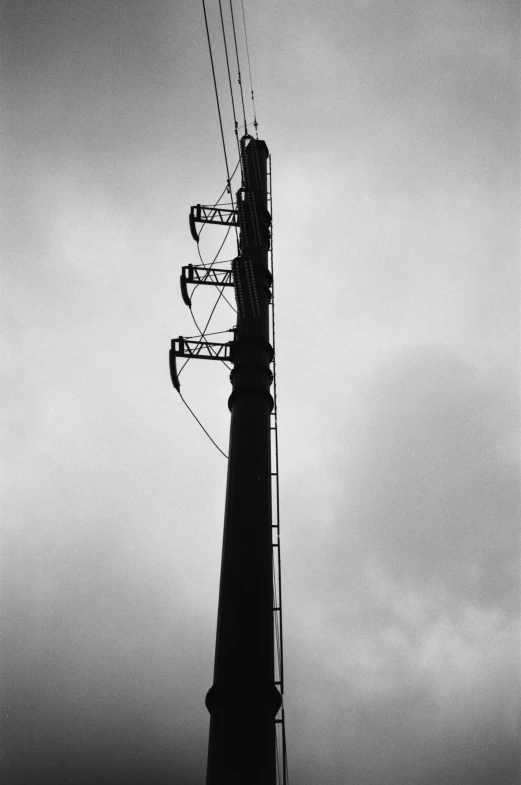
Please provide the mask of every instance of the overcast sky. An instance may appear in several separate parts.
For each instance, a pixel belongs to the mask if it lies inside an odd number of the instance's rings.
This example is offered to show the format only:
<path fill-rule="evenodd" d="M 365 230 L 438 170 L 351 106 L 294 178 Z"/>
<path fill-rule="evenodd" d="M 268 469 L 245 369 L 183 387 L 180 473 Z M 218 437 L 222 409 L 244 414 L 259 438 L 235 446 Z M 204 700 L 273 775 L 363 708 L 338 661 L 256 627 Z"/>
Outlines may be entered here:
<path fill-rule="evenodd" d="M 279 403 L 286 708 L 290 780 L 295 785 L 517 785 L 519 776 L 519 455 L 519 6 L 517 0 L 288 0 L 244 1 L 259 128 L 272 154 Z M 180 266 L 199 261 L 186 221 L 191 204 L 214 202 L 224 188 L 225 172 L 201 3 L 176 0 L 3 0 L 1 7 L 3 348 L 4 516 L 2 539 L 2 781 L 7 785 L 42 783 L 203 783 L 209 721 L 203 698 L 212 681 L 226 462 L 199 428 L 169 383 L 169 339 L 197 332 L 177 287 Z M 220 446 L 227 450 L 229 379 L 224 366 L 192 362 L 181 377 L 183 393 Z M 233 128 L 215 0 L 207 0 L 231 161 Z M 223 235 L 209 226 L 200 240 L 204 259 L 211 260 Z M 198 290 L 193 313 L 202 321 L 211 301 Z M 214 329 L 230 329 L 235 315 L 222 307 Z"/>

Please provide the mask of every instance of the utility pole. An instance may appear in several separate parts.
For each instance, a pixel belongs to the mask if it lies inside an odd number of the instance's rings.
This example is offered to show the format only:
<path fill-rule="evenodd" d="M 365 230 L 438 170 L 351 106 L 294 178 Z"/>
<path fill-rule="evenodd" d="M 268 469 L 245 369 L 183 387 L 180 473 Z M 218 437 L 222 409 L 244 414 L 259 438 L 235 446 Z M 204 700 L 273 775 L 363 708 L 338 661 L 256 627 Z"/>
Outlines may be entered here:
<path fill-rule="evenodd" d="M 274 612 L 272 518 L 271 415 L 274 402 L 271 394 L 273 349 L 270 343 L 270 322 L 269 309 L 272 279 L 268 263 L 271 217 L 268 211 L 267 166 L 269 153 L 265 142 L 246 135 L 240 141 L 242 181 L 233 210 L 198 205 L 192 209 L 190 221 L 192 233 L 197 240 L 196 222 L 236 225 L 239 229 L 239 256 L 232 262 L 232 276 L 225 270 L 189 267 L 183 269 L 182 285 L 183 297 L 188 303 L 187 283 L 202 283 L 234 287 L 238 312 L 233 341 L 227 344 L 194 343 L 182 338 L 172 342 L 171 373 L 174 386 L 179 389 L 175 358 L 227 359 L 234 363 L 231 378 L 233 388 L 228 404 L 231 414 L 230 439 L 214 672 L 214 681 L 205 698 L 210 715 L 207 785 L 276 785 L 277 773 L 275 724 L 282 698 L 275 681 L 274 650 Z"/>

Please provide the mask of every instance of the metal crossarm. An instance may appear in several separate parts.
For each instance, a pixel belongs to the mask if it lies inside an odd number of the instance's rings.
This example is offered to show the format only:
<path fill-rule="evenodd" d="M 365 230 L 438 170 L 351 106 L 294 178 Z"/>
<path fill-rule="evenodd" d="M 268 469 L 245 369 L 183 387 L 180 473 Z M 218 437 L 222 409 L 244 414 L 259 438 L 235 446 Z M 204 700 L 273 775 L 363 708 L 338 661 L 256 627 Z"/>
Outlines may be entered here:
<path fill-rule="evenodd" d="M 234 361 L 233 342 L 224 343 L 208 342 L 205 338 L 195 339 L 186 339 L 182 336 L 178 336 L 180 338 L 171 340 L 171 348 L 169 354 L 170 376 L 175 389 L 180 392 L 179 374 L 177 368 L 176 357 L 200 359 L 226 361 Z"/>
<path fill-rule="evenodd" d="M 181 292 L 183 300 L 188 307 L 191 307 L 191 302 L 187 287 L 188 284 L 196 285 L 211 285 L 223 287 L 226 286 L 233 286 L 232 271 L 228 269 L 209 268 L 202 266 L 187 265 L 182 267 L 182 273 L 180 279 Z"/>
<path fill-rule="evenodd" d="M 233 361 L 233 342 L 223 343 L 211 342 L 201 339 L 186 339 L 181 336 L 177 339 L 172 339 L 171 345 L 173 354 L 177 357 L 194 358 L 201 359 L 227 361 Z"/>
<path fill-rule="evenodd" d="M 211 268 L 200 266 L 189 265 L 182 267 L 182 275 L 186 283 L 202 285 L 233 286 L 232 273 L 230 269 Z"/>
<path fill-rule="evenodd" d="M 191 207 L 189 219 L 191 233 L 196 242 L 200 239 L 195 226 L 196 223 L 207 223 L 228 226 L 238 226 L 236 210 L 217 206 L 205 205 L 198 204 Z"/>

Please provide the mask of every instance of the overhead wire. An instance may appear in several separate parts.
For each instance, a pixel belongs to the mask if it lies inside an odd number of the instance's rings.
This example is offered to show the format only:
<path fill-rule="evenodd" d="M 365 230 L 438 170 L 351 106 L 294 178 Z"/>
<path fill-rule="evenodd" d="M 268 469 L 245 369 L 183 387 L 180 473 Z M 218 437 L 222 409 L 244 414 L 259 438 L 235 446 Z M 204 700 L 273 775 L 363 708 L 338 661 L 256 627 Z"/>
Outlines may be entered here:
<path fill-rule="evenodd" d="M 228 182 L 217 200 L 213 205 L 215 207 L 220 204 L 222 197 L 223 199 L 224 194 L 228 192 Z M 240 157 L 231 175 L 231 180 L 232 180 L 238 169 L 241 162 L 240 161 Z M 199 238 L 202 233 L 204 229 L 207 224 L 203 223 L 199 232 Z M 234 207 L 234 203 L 233 198 L 230 203 L 223 203 L 226 204 L 230 204 L 233 209 Z M 203 264 L 204 266 L 204 261 Z"/>
<path fill-rule="evenodd" d="M 236 309 L 229 301 L 224 294 L 224 287 L 221 287 L 220 293 L 214 306 L 207 322 L 205 330 L 201 330 L 194 316 L 191 306 L 190 311 L 192 318 L 202 338 L 205 339 L 206 335 L 206 330 L 218 304 L 220 298 L 222 297 L 233 311 L 236 313 Z M 212 262 L 208 264 L 204 262 L 200 249 L 199 239 L 197 242 L 197 250 L 202 266 L 206 269 L 211 268 L 215 263 L 228 237 L 231 228 L 231 224 L 227 230 L 225 236 L 213 258 Z M 191 358 L 191 356 L 185 360 L 178 373 L 178 377 Z M 215 204 L 218 204 L 228 189 L 226 186 Z M 235 167 L 231 177 L 235 174 L 239 166 L 239 161 Z M 192 292 L 192 298 L 194 293 L 200 284 L 198 282 Z M 229 366 L 223 361 L 223 362 L 229 370 Z M 207 224 L 203 224 L 203 228 Z"/>
<path fill-rule="evenodd" d="M 231 176 L 229 166 L 220 104 L 205 1 L 202 0 L 211 65 L 227 176 L 226 187 L 215 204 L 219 203 L 227 191 L 230 195 L 232 208 L 235 209 L 234 197 L 232 191 L 231 181 L 242 162 L 240 151 L 239 132 L 229 58 L 225 25 L 221 0 L 219 0 L 219 8 L 234 123 L 234 131 L 239 152 L 239 160 Z M 275 604 L 280 611 L 275 621 L 275 640 L 281 690 L 283 682 L 282 617 L 280 562 L 280 545 L 279 547 L 277 565 L 273 559 L 273 589 Z M 206 337 L 235 331 L 232 329 L 208 333 L 207 331 L 221 297 L 225 300 L 232 309 L 237 312 L 224 295 L 224 286 L 221 285 L 219 294 L 202 331 L 190 307 L 190 312 L 199 335 L 193 337 L 198 339 L 198 345 L 205 341 L 212 352 Z M 232 0 L 229 0 L 237 67 L 237 75 L 240 92 L 245 135 L 248 135 L 248 129 L 240 64 L 239 52 Z M 276 764 L 279 780 L 281 767 L 283 783 L 288 783 L 288 772 L 284 715 L 284 708 L 282 707 L 281 723 L 282 747 L 280 754 L 277 741 L 276 750 L 277 760 Z M 253 112 L 253 126 L 258 140 L 258 124 L 257 120 L 244 6 L 244 0 L 241 4 L 250 89 Z M 210 264 L 204 262 L 197 240 L 197 249 L 202 266 L 206 269 L 213 267 L 226 242 L 232 225 L 230 225 L 218 250 Z M 228 457 L 211 436 L 180 393 L 183 402 L 204 432 L 219 452 L 227 459 Z M 277 528 L 279 525 L 278 470 L 278 447 L 276 443 L 277 465 Z M 274 316 L 272 310 L 272 337 L 275 344 L 275 331 Z M 238 252 L 240 252 L 237 226 L 235 224 Z M 270 159 L 270 208 L 271 206 L 271 157 Z M 273 245 L 271 251 L 271 270 L 273 270 Z M 179 371 L 179 375 L 189 361 L 189 357 Z M 199 285 L 198 282 L 192 292 L 192 297 Z M 275 426 L 275 438 L 277 444 L 277 434 Z M 204 228 L 204 223 L 199 234 Z"/>
<path fill-rule="evenodd" d="M 205 269 L 209 269 L 216 263 L 218 255 L 219 255 L 226 241 L 230 231 L 232 227 L 230 225 L 227 230 L 224 238 L 222 242 L 211 263 L 206 263 L 203 259 L 200 250 L 199 245 L 199 241 L 197 244 L 197 248 L 200 259 L 202 265 Z"/>
<path fill-rule="evenodd" d="M 226 333 L 233 332 L 233 328 L 230 328 L 230 329 L 218 331 L 210 333 L 205 333 L 205 337 L 224 334 Z M 192 336 L 185 336 L 185 340 L 189 340 L 201 337 L 201 336 L 200 332 L 199 334 Z"/>
<path fill-rule="evenodd" d="M 224 452 L 218 445 L 208 432 L 202 423 L 186 401 L 180 391 L 178 391 L 180 397 L 183 402 L 199 425 L 210 440 L 221 454 L 227 459 L 229 458 Z"/>
<path fill-rule="evenodd" d="M 228 185 L 226 185 L 217 201 L 214 204 L 214 206 L 217 206 L 220 202 L 224 195 L 228 190 Z M 231 175 L 232 180 L 239 167 L 240 163 L 240 157 Z M 234 203 L 232 199 L 231 203 L 232 207 Z"/>
<path fill-rule="evenodd" d="M 238 136 L 238 125 L 235 108 L 235 104 L 233 92 L 230 67 L 227 44 L 221 0 L 219 0 L 219 5 L 221 24 L 224 45 L 227 69 L 230 92 L 232 107 L 234 122 L 234 128 L 239 156 L 239 163 L 240 161 L 240 148 Z"/>
<path fill-rule="evenodd" d="M 238 49 L 236 32 L 233 9 L 232 0 L 229 1 L 232 23 L 235 48 L 237 64 L 238 78 L 238 83 L 240 87 L 241 100 L 242 104 L 244 123 L 245 134 L 248 134 L 245 108 L 241 74 L 239 59 L 239 54 Z"/>
<path fill-rule="evenodd" d="M 204 261 L 200 251 L 199 242 L 197 244 L 197 248 L 198 252 L 202 265 L 206 269 L 210 269 L 216 262 L 217 258 L 223 247 L 225 243 L 231 229 L 231 226 L 229 226 L 223 241 L 220 246 L 211 263 L 207 264 Z M 232 310 L 236 313 L 237 309 L 231 304 L 223 293 L 223 298 Z M 200 284 L 198 282 L 192 291 L 192 297 L 198 287 Z"/>
<path fill-rule="evenodd" d="M 256 116 L 255 102 L 254 95 L 249 51 L 247 31 L 245 17 L 244 4 L 243 0 L 241 0 L 241 4 L 246 48 L 248 66 L 249 76 L 251 95 L 252 104 L 253 108 L 254 120 L 253 124 L 255 128 L 256 137 L 258 140 L 258 124 Z"/>
<path fill-rule="evenodd" d="M 204 329 L 205 330 L 201 330 L 193 314 L 191 304 L 189 308 L 192 318 L 203 339 L 205 339 L 207 329 L 219 302 L 221 296 L 235 313 L 236 310 L 227 299 L 224 293 L 224 285 L 220 289 L 219 295 L 213 307 Z M 198 252 L 203 266 L 208 269 L 214 264 L 225 242 L 231 228 L 229 227 L 222 243 L 210 265 L 206 265 L 203 260 L 199 248 L 199 243 L 197 243 Z M 183 364 L 178 373 L 179 377 L 181 373 L 192 357 L 188 357 Z M 192 298 L 195 291 L 200 284 L 196 284 L 192 293 Z M 228 369 L 230 367 L 223 361 L 222 361 Z M 197 345 L 200 345 L 201 341 L 199 341 Z"/>
<path fill-rule="evenodd" d="M 209 433 L 195 413 L 191 408 L 179 390 L 178 391 L 179 395 L 184 404 L 209 439 L 219 452 L 228 460 L 228 457 L 215 441 Z M 199 241 L 197 243 L 197 248 L 200 259 L 204 267 L 212 267 L 221 251 L 228 236 L 231 226 L 227 230 L 225 237 L 213 259 L 210 265 L 206 265 L 200 252 Z M 190 306 L 190 312 L 193 320 L 201 335 L 193 337 L 201 337 L 206 338 L 207 334 L 201 331 Z M 215 204 L 219 204 L 224 195 L 229 189 L 229 180 Z M 191 358 L 188 358 L 181 367 L 178 373 L 178 378 L 184 368 Z M 229 330 L 212 333 L 210 335 L 220 334 L 226 332 L 231 332 Z M 233 177 L 239 166 L 238 162 L 231 176 Z M 210 316 L 211 318 L 215 310 L 219 297 Z M 233 307 L 226 299 L 227 304 L 233 309 Z M 204 228 L 205 224 L 203 224 L 200 234 Z M 208 320 L 205 330 L 207 328 L 210 320 Z"/>
<path fill-rule="evenodd" d="M 223 456 L 227 459 L 229 458 L 217 444 L 199 419 L 195 414 L 182 395 L 178 388 L 178 392 L 183 402 L 210 440 Z M 208 345 L 206 338 L 206 330 L 212 318 L 220 298 L 223 293 L 223 287 L 207 321 L 206 326 L 202 332 L 199 327 L 190 307 L 190 311 L 195 324 L 200 333 L 199 337 L 204 339 Z M 178 379 L 180 374 L 191 358 L 188 358 L 178 372 Z M 228 366 L 226 362 L 222 361 L 230 371 L 232 369 Z M 225 331 L 219 331 L 220 333 L 225 332 L 233 332 L 233 330 L 229 330 Z M 199 340 L 197 346 L 201 345 L 201 340 Z"/>
<path fill-rule="evenodd" d="M 232 86 L 230 66 L 228 53 L 227 40 L 225 29 L 221 0 L 218 0 L 219 4 L 219 8 L 223 41 L 224 46 L 228 77 L 234 122 L 234 130 L 239 158 L 238 164 L 242 163 L 241 162 L 240 147 L 238 135 L 238 124 L 236 115 L 234 95 Z M 232 207 L 234 207 L 233 195 L 231 189 L 231 180 L 229 177 L 229 191 L 232 202 Z M 239 240 L 237 227 L 235 224 L 235 232 L 237 245 L 237 249 L 239 249 Z M 238 168 L 236 167 L 232 176 L 232 178 Z"/>
<path fill-rule="evenodd" d="M 216 98 L 219 121 L 225 161 L 227 176 L 228 189 L 233 202 L 233 197 L 231 189 L 231 181 L 228 162 L 222 119 L 218 91 L 213 56 L 209 31 L 205 0 L 202 0 L 208 44 L 215 92 Z"/>
<path fill-rule="evenodd" d="M 219 301 L 224 295 L 223 296 L 224 287 L 221 287 L 219 295 L 211 311 L 207 321 L 204 329 L 202 332 L 203 336 L 205 336 L 209 325 L 212 318 L 219 302 Z"/>
<path fill-rule="evenodd" d="M 212 349 L 207 339 L 208 334 L 205 329 L 203 332 L 195 318 L 192 308 L 190 308 L 190 312 L 193 320 L 196 327 L 199 331 L 201 335 L 197 336 L 200 339 L 197 344 L 198 347 L 201 343 L 201 338 L 205 341 L 211 354 L 216 354 Z M 216 303 L 213 310 L 207 323 L 207 328 L 216 307 L 217 303 Z M 226 367 L 231 371 L 231 367 L 223 360 L 221 360 Z M 210 335 L 218 334 L 222 334 L 224 332 L 230 332 L 228 331 L 220 331 L 217 333 L 211 333 Z"/>

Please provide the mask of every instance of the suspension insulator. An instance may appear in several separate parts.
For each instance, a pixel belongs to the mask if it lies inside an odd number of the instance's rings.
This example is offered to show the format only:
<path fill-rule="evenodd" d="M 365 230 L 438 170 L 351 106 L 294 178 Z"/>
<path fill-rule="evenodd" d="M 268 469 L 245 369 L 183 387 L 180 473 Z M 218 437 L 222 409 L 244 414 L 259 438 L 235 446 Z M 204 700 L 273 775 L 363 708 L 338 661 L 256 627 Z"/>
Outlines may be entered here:
<path fill-rule="evenodd" d="M 172 383 L 176 391 L 180 392 L 180 384 L 177 371 L 175 350 L 174 349 L 174 340 L 172 343 L 169 353 L 169 359 L 170 375 Z"/>
<path fill-rule="evenodd" d="M 187 281 L 185 275 L 185 269 L 184 267 L 182 273 L 180 277 L 180 286 L 182 298 L 185 304 L 191 309 L 191 300 L 187 288 Z"/>
<path fill-rule="evenodd" d="M 191 212 L 189 216 L 189 221 L 190 231 L 193 238 L 198 244 L 199 241 L 199 235 L 196 229 L 196 222 L 195 217 L 192 212 Z"/>

